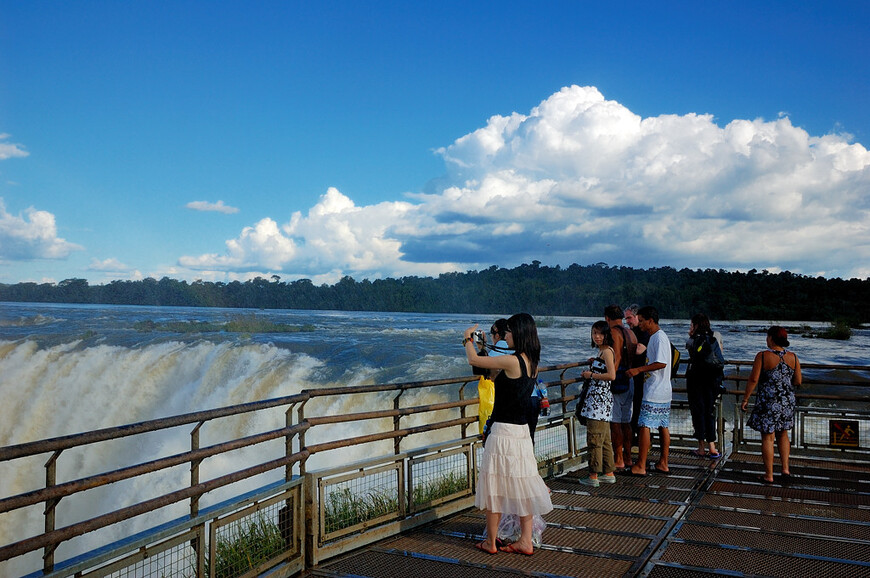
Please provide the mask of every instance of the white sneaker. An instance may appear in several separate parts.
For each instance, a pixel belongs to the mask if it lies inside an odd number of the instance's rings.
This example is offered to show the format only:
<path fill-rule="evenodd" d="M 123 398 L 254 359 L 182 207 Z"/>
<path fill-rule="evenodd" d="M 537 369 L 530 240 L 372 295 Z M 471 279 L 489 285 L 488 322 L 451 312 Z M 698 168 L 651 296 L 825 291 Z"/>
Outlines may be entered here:
<path fill-rule="evenodd" d="M 600 483 L 612 484 L 616 483 L 616 476 L 612 474 L 610 475 L 602 475 L 598 477 L 599 484 Z"/>
<path fill-rule="evenodd" d="M 579 484 L 595 487 L 599 487 L 599 479 L 595 478 L 586 477 L 584 478 L 579 478 L 578 481 Z"/>

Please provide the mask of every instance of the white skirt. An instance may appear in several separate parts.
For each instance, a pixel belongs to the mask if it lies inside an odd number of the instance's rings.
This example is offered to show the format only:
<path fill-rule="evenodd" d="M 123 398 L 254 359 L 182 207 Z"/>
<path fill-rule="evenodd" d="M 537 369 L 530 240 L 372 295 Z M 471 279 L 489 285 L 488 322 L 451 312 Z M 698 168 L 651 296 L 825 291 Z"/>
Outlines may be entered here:
<path fill-rule="evenodd" d="M 549 489 L 539 474 L 528 426 L 502 423 L 494 423 L 487 438 L 481 462 L 475 500 L 475 507 L 493 512 L 523 516 L 546 514 L 553 509 Z"/>

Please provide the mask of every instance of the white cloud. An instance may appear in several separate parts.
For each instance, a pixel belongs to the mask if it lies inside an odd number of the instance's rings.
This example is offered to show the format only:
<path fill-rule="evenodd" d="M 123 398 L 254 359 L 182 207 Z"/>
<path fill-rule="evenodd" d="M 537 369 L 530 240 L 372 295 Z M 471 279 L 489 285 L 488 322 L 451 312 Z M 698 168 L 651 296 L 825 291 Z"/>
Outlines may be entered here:
<path fill-rule="evenodd" d="M 100 260 L 93 258 L 88 268 L 89 271 L 112 272 L 126 272 L 130 271 L 130 267 L 121 262 L 115 258 L 109 258 L 104 260 Z"/>
<path fill-rule="evenodd" d="M 207 201 L 194 201 L 187 203 L 186 208 L 198 211 L 207 212 L 218 212 L 226 214 L 232 214 L 240 212 L 238 208 L 226 205 L 222 200 L 218 200 L 215 204 Z"/>
<path fill-rule="evenodd" d="M 798 273 L 866 277 L 870 250 L 870 152 L 846 134 L 812 136 L 783 116 L 771 121 L 736 119 L 720 127 L 709 114 L 663 115 L 644 119 L 616 101 L 608 100 L 594 87 L 570 86 L 549 97 L 527 115 L 493 116 L 484 126 L 438 151 L 447 165 L 446 185 L 436 193 L 408 195 L 411 202 L 388 202 L 359 207 L 337 189 L 330 189 L 305 216 L 297 211 L 283 227 L 266 218 L 227 243 L 227 253 L 181 258 L 181 265 L 195 269 L 239 272 L 270 271 L 292 276 L 351 275 L 357 278 L 425 274 L 496 264 L 508 266 L 537 259 L 547 264 L 604 262 L 637 267 L 661 266 L 788 270 Z"/>
<path fill-rule="evenodd" d="M 8 261 L 38 259 L 62 259 L 67 257 L 74 251 L 83 250 L 81 246 L 69 242 L 57 236 L 57 232 L 54 215 L 46 211 L 37 210 L 31 207 L 26 210 L 23 215 L 16 216 L 8 213 L 2 199 L 0 199 L 0 261 Z"/>
<path fill-rule="evenodd" d="M 23 149 L 23 145 L 4 142 L 0 142 L 0 160 L 4 160 L 16 157 L 25 157 L 29 155 L 29 153 Z M 0 141 L 5 141 L 10 138 L 11 135 L 4 133 L 0 133 Z"/>

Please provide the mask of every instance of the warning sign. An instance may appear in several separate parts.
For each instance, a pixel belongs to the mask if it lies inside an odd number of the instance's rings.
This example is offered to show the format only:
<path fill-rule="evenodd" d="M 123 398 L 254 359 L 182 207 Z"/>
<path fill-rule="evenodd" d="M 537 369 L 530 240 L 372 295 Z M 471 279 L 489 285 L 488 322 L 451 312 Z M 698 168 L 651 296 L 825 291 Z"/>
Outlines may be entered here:
<path fill-rule="evenodd" d="M 859 422 L 850 420 L 830 420 L 830 446 L 835 447 L 859 448 Z"/>

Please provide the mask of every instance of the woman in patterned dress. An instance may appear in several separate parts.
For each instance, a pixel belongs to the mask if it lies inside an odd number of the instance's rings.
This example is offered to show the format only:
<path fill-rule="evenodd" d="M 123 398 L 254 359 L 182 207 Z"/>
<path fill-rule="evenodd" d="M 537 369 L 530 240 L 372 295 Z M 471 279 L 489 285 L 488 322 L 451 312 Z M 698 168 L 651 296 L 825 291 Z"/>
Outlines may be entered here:
<path fill-rule="evenodd" d="M 787 350 L 789 342 L 786 330 L 779 326 L 773 326 L 768 330 L 766 339 L 768 349 L 757 353 L 748 381 L 741 408 L 746 411 L 749 398 L 758 385 L 758 391 L 755 404 L 747 425 L 762 434 L 762 454 L 765 472 L 759 479 L 764 483 L 773 483 L 774 441 L 780 453 L 782 477 L 785 483 L 790 477 L 789 463 L 790 443 L 788 432 L 794 425 L 795 396 L 794 389 L 800 386 L 802 381 L 799 359 L 794 353 Z"/>
<path fill-rule="evenodd" d="M 610 389 L 610 382 L 616 377 L 615 357 L 613 347 L 614 340 L 607 321 L 598 321 L 593 324 L 591 331 L 592 345 L 598 348 L 598 357 L 591 361 L 590 369 L 583 372 L 582 378 L 590 380 L 589 388 L 579 414 L 586 419 L 587 435 L 587 443 L 589 450 L 589 476 L 578 480 L 581 484 L 598 487 L 600 483 L 615 483 L 614 468 L 614 458 L 611 439 L 610 419 L 613 403 L 613 396 Z"/>

